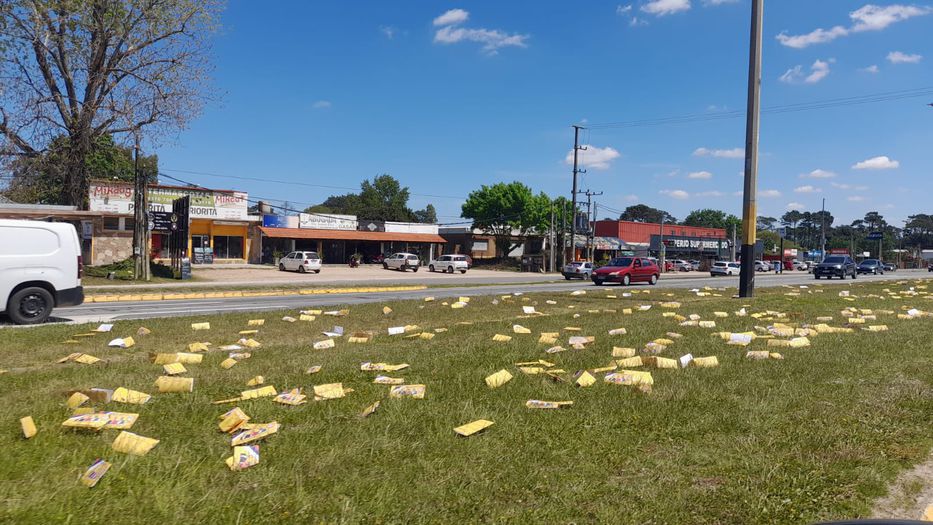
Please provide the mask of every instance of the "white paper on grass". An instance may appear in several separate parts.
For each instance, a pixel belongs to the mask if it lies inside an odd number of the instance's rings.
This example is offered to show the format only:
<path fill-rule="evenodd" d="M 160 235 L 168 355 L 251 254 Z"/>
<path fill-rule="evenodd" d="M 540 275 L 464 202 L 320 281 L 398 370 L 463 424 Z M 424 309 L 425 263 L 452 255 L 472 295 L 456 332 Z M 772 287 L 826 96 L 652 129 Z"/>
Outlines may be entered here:
<path fill-rule="evenodd" d="M 399 326 L 395 327 L 389 327 L 388 330 L 388 334 L 391 335 L 397 335 L 404 334 L 405 332 L 405 327 L 403 326 Z"/>
<path fill-rule="evenodd" d="M 108 346 L 113 347 L 120 347 L 122 348 L 126 346 L 126 344 L 123 338 L 118 338 L 111 340 L 108 344 Z"/>
<path fill-rule="evenodd" d="M 686 368 L 694 358 L 691 354 L 687 354 L 679 358 L 679 360 L 681 368 Z"/>
<path fill-rule="evenodd" d="M 113 324 L 102 324 L 94 331 L 99 332 L 109 332 L 113 329 Z"/>
<path fill-rule="evenodd" d="M 344 328 L 341 326 L 334 326 L 333 330 L 328 332 L 322 332 L 322 334 L 328 337 L 342 337 L 344 334 Z"/>
<path fill-rule="evenodd" d="M 523 313 L 526 314 L 533 314 L 537 313 L 535 307 L 533 306 L 522 306 Z"/>
<path fill-rule="evenodd" d="M 736 333 L 731 333 L 729 341 L 735 343 L 748 344 L 752 342 L 752 336 L 748 334 Z"/>

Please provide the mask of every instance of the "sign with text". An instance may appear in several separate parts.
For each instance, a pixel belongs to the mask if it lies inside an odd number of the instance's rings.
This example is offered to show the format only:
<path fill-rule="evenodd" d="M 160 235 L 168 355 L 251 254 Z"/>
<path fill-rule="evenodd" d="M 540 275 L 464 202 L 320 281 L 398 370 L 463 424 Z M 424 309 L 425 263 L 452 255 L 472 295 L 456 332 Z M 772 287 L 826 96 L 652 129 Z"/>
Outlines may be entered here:
<path fill-rule="evenodd" d="M 299 228 L 337 230 L 357 230 L 358 223 L 355 215 L 316 214 L 301 213 L 299 216 Z"/>
<path fill-rule="evenodd" d="M 723 239 L 698 237 L 678 236 L 669 236 L 665 235 L 663 239 L 663 246 L 666 252 L 690 252 L 717 253 L 721 250 L 728 249 L 728 243 Z M 662 246 L 661 237 L 658 235 L 652 235 L 650 239 L 650 249 L 655 251 L 660 250 Z"/>
<path fill-rule="evenodd" d="M 882 239 L 883 237 L 883 232 L 877 231 L 873 232 L 870 232 L 867 236 L 867 240 L 873 241 L 877 241 Z"/>
<path fill-rule="evenodd" d="M 190 197 L 190 218 L 206 218 L 236 220 L 247 220 L 248 216 L 247 194 L 242 192 L 231 192 L 196 188 L 185 188 L 169 186 L 148 186 L 147 193 L 150 212 L 162 212 L 171 211 L 173 201 L 183 197 Z M 132 183 L 95 181 L 90 183 L 89 194 L 89 207 L 91 211 L 121 214 L 132 214 L 134 210 L 134 189 Z"/>
<path fill-rule="evenodd" d="M 170 233 L 178 229 L 178 217 L 172 211 L 152 211 L 149 213 L 150 225 L 150 231 L 157 233 Z"/>

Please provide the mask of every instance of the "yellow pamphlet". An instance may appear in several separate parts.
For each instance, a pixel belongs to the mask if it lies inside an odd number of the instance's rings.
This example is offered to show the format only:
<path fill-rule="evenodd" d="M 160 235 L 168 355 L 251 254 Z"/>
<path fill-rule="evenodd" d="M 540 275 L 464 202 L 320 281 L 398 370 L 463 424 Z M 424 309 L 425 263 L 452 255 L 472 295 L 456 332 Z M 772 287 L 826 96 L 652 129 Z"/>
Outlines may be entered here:
<path fill-rule="evenodd" d="M 461 436 L 466 437 L 476 434 L 488 428 L 494 424 L 494 422 L 488 420 L 480 419 L 454 428 L 454 432 Z"/>
<path fill-rule="evenodd" d="M 594 384 L 596 380 L 589 372 L 583 371 L 578 377 L 575 382 L 576 385 L 582 387 L 588 387 Z"/>
<path fill-rule="evenodd" d="M 81 483 L 90 488 L 94 487 L 110 468 L 112 464 L 102 459 L 98 459 L 89 467 L 81 477 Z"/>
<path fill-rule="evenodd" d="M 80 392 L 75 392 L 69 397 L 67 401 L 67 405 L 70 409 L 74 409 L 80 406 L 89 400 L 88 396 Z"/>
<path fill-rule="evenodd" d="M 251 386 L 253 387 L 262 385 L 265 381 L 264 382 L 264 377 L 260 375 L 254 377 L 247 381 L 247 386 Z"/>
<path fill-rule="evenodd" d="M 341 398 L 345 396 L 345 389 L 343 388 L 342 383 L 333 383 L 329 384 L 315 385 L 313 389 L 316 401 Z"/>
<path fill-rule="evenodd" d="M 497 342 L 506 342 L 511 341 L 512 337 L 507 335 L 499 334 L 495 334 L 492 339 L 492 341 Z"/>
<path fill-rule="evenodd" d="M 238 361 L 232 358 L 227 358 L 220 363 L 220 366 L 225 369 L 229 369 L 236 365 Z"/>
<path fill-rule="evenodd" d="M 489 388 L 496 388 L 501 386 L 509 382 L 513 377 L 507 370 L 503 369 L 499 371 L 486 377 L 485 380 L 486 383 Z"/>
<path fill-rule="evenodd" d="M 368 417 L 377 411 L 380 405 L 380 401 L 377 401 L 365 408 L 361 414 L 361 417 L 365 418 Z"/>
<path fill-rule="evenodd" d="M 160 442 L 159 440 L 142 436 L 122 430 L 112 444 L 112 449 L 116 451 L 133 455 L 142 456 L 146 454 Z"/>
<path fill-rule="evenodd" d="M 187 372 L 186 368 L 180 363 L 174 363 L 164 364 L 163 367 L 164 372 L 168 375 L 175 375 L 182 374 Z"/>
<path fill-rule="evenodd" d="M 225 462 L 231 471 L 240 471 L 255 465 L 259 463 L 259 450 L 257 445 L 249 445 L 245 446 L 234 446 L 233 455 L 227 458 Z"/>
<path fill-rule="evenodd" d="M 716 356 L 709 356 L 707 357 L 698 357 L 693 359 L 690 364 L 695 367 L 705 368 L 712 367 L 717 367 L 719 364 L 718 360 Z"/>
<path fill-rule="evenodd" d="M 389 397 L 394 398 L 401 398 L 408 397 L 416 399 L 423 399 L 425 394 L 425 385 L 421 384 L 412 384 L 410 385 L 402 385 L 392 386 L 389 391 Z"/>
<path fill-rule="evenodd" d="M 274 434 L 279 430 L 280 426 L 277 422 L 274 421 L 269 423 L 256 425 L 249 429 L 239 433 L 232 438 L 231 445 L 235 447 L 262 439 Z"/>
<path fill-rule="evenodd" d="M 632 357 L 636 355 L 636 350 L 633 348 L 613 347 L 612 352 L 612 357 L 617 358 L 627 358 Z"/>
<path fill-rule="evenodd" d="M 194 330 L 209 330 L 210 328 L 210 323 L 208 322 L 201 322 L 199 323 L 192 323 L 191 325 L 191 329 Z"/>
<path fill-rule="evenodd" d="M 264 397 L 273 396 L 277 394 L 277 391 L 273 385 L 269 385 L 258 388 L 249 390 L 242 391 L 241 394 L 240 399 L 246 400 L 259 398 Z"/>
<path fill-rule="evenodd" d="M 155 384 L 160 393 L 168 393 L 173 392 L 177 393 L 182 392 L 193 392 L 194 379 L 189 377 L 160 376 L 156 381 Z"/>
<path fill-rule="evenodd" d="M 33 419 L 31 416 L 27 416 L 20 419 L 21 428 L 25 438 L 29 439 L 37 434 L 37 429 Z"/>

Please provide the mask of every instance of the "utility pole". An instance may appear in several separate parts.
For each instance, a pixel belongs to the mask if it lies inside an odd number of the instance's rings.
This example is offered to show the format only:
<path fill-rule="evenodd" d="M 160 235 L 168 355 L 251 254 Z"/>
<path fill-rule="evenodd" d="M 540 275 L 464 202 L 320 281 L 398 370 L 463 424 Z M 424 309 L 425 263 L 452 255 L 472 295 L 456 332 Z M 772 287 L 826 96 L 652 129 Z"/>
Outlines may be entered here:
<path fill-rule="evenodd" d="M 140 139 L 138 131 L 135 135 L 134 156 L 134 228 L 133 241 L 134 275 L 135 280 L 150 280 L 148 240 L 147 194 L 148 184 L 147 177 L 140 173 L 139 165 Z"/>
<path fill-rule="evenodd" d="M 571 263 L 575 257 L 576 212 L 576 208 L 578 188 L 578 179 L 577 177 L 579 173 L 586 173 L 578 168 L 578 152 L 587 148 L 579 146 L 579 133 L 581 129 L 585 129 L 581 126 L 573 125 L 574 131 L 573 167 L 571 219 L 570 259 Z"/>
<path fill-rule="evenodd" d="M 593 214 L 592 201 L 592 197 L 602 195 L 603 191 L 597 192 L 593 192 L 588 189 L 584 192 L 580 192 L 586 195 L 587 199 L 587 217 L 589 223 Z M 591 245 L 590 241 L 592 236 L 592 232 L 593 228 L 588 224 L 588 230 L 586 233 L 586 238 L 585 251 L 587 260 L 592 261 Z"/>
<path fill-rule="evenodd" d="M 760 101 L 762 50 L 763 0 L 752 0 L 750 41 L 745 159 L 743 211 L 743 242 L 741 252 L 741 264 L 739 296 L 745 298 L 754 296 L 755 265 L 754 252 L 756 239 L 757 185 Z"/>
<path fill-rule="evenodd" d="M 660 224 L 659 233 L 659 263 L 660 261 L 659 271 L 663 274 L 666 270 L 665 260 L 666 252 L 666 247 L 664 243 L 664 229 L 663 231 L 666 216 L 662 215 Z"/>
<path fill-rule="evenodd" d="M 549 238 L 550 245 L 549 256 L 549 271 L 552 272 L 555 270 L 555 260 L 556 256 L 555 252 L 556 246 L 555 218 L 555 214 L 553 204 L 551 205 Z"/>
<path fill-rule="evenodd" d="M 736 226 L 733 222 L 732 227 L 732 235 L 730 255 L 730 260 L 735 262 L 736 248 Z"/>
<path fill-rule="evenodd" d="M 825 210 L 825 198 L 822 199 L 821 224 L 821 244 L 820 255 L 821 259 L 826 257 L 825 251 L 826 245 L 826 239 Z"/>

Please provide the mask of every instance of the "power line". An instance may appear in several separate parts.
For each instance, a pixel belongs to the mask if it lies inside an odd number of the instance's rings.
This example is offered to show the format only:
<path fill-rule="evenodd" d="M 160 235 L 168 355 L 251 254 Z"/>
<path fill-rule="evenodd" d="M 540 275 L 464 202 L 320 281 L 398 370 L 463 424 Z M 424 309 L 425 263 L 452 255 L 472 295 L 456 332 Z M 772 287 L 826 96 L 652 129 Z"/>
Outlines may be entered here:
<path fill-rule="evenodd" d="M 912 98 L 925 97 L 933 94 L 933 86 L 912 89 L 821 100 L 816 101 L 774 106 L 763 108 L 760 112 L 768 114 L 779 114 L 867 104 Z M 731 111 L 683 115 L 659 118 L 591 124 L 587 127 L 591 129 L 633 128 L 710 121 L 738 118 L 745 116 L 745 111 L 735 110 Z"/>

